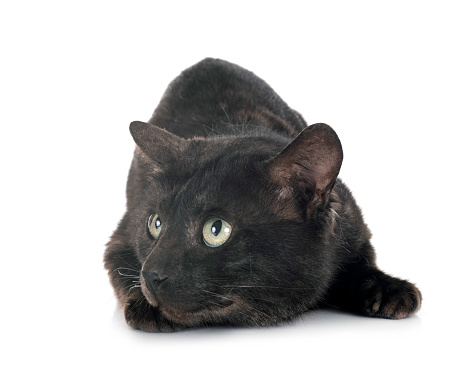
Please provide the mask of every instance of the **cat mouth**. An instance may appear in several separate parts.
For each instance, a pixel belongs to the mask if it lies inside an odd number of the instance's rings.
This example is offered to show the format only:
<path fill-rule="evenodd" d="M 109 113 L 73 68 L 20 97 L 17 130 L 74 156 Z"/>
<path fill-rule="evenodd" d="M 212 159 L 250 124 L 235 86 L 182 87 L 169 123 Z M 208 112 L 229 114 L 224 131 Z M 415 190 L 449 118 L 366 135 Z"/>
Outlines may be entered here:
<path fill-rule="evenodd" d="M 205 321 L 217 320 L 214 318 L 225 316 L 233 309 L 236 304 L 236 300 L 233 295 L 228 297 L 212 292 L 202 300 L 193 302 L 192 304 L 180 301 L 175 302 L 171 301 L 160 294 L 148 288 L 145 283 L 142 283 L 142 292 L 149 304 L 158 308 L 165 317 L 179 324 L 193 325 Z"/>

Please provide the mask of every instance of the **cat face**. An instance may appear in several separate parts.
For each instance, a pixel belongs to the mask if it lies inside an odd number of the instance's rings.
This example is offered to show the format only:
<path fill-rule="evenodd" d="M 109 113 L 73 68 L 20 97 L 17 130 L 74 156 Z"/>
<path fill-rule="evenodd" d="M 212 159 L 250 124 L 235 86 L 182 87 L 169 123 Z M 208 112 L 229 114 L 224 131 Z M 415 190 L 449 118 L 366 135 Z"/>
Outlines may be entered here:
<path fill-rule="evenodd" d="M 146 124 L 134 123 L 131 130 L 139 148 L 132 169 L 135 174 L 128 206 L 134 233 L 133 243 L 141 265 L 141 283 L 143 294 L 151 305 L 158 306 L 163 315 L 176 322 L 188 325 L 202 322 L 219 322 L 230 316 L 234 321 L 255 322 L 278 320 L 289 314 L 288 307 L 298 304 L 312 306 L 321 295 L 330 277 L 332 254 L 323 235 L 324 224 L 317 219 L 316 210 L 328 194 L 337 175 L 343 155 L 332 151 L 322 141 L 334 132 L 327 132 L 321 139 L 315 131 L 313 139 L 339 161 L 336 173 L 334 159 L 331 166 L 321 157 L 311 170 L 308 155 L 302 155 L 305 160 L 294 154 L 296 144 L 301 146 L 299 152 L 304 153 L 303 145 L 311 151 L 310 138 L 300 136 L 284 149 L 286 142 L 259 137 L 244 137 L 183 140 L 165 131 Z"/>

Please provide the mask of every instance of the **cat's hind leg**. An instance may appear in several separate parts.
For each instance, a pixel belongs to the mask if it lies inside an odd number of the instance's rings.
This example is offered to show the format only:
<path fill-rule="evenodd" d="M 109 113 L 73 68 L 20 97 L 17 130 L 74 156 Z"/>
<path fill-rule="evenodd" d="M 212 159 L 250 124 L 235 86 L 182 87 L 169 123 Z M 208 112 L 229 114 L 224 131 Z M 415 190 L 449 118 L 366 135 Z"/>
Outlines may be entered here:
<path fill-rule="evenodd" d="M 393 277 L 380 270 L 375 266 L 369 265 L 365 260 L 361 260 L 345 267 L 339 274 L 326 299 L 326 303 L 341 308 L 360 314 L 373 317 L 378 317 L 390 319 L 399 319 L 409 317 L 416 313 L 421 307 L 422 296 L 418 288 L 413 284 L 408 281 Z"/>

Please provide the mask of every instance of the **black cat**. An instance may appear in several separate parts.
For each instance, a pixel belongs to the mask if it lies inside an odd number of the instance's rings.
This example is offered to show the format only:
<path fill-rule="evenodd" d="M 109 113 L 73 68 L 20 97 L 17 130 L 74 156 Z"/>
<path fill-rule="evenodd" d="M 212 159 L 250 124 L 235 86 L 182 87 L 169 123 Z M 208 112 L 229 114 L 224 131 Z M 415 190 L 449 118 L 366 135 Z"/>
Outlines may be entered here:
<path fill-rule="evenodd" d="M 412 283 L 388 275 L 377 268 L 369 231 L 349 190 L 337 177 L 342 163 L 343 154 L 338 135 L 326 124 L 307 125 L 301 116 L 293 110 L 262 80 L 243 68 L 221 60 L 205 59 L 184 72 L 171 83 L 149 123 L 133 122 L 129 128 L 137 145 L 127 184 L 127 210 L 107 246 L 105 254 L 105 266 L 128 324 L 134 328 L 154 332 L 167 332 L 185 328 L 211 325 L 264 326 L 286 321 L 323 304 L 340 307 L 363 315 L 395 319 L 411 316 L 421 307 L 421 293 Z"/>

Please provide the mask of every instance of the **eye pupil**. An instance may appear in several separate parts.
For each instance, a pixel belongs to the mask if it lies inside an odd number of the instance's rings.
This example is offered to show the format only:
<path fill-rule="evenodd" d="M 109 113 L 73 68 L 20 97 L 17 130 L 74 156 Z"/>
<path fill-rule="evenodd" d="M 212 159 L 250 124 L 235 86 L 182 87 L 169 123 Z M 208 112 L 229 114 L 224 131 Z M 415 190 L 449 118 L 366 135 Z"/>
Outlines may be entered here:
<path fill-rule="evenodd" d="M 154 214 L 149 217 L 148 224 L 148 229 L 150 234 L 154 239 L 158 239 L 159 235 L 160 235 L 162 223 L 158 215 Z"/>
<path fill-rule="evenodd" d="M 203 227 L 203 239 L 205 244 L 210 247 L 217 247 L 222 245 L 229 239 L 232 228 L 229 223 L 219 218 L 215 217 L 216 218 L 211 218 L 206 221 Z"/>
<path fill-rule="evenodd" d="M 218 220 L 214 222 L 211 229 L 212 234 L 217 237 L 221 231 L 222 223 L 222 221 L 220 220 Z"/>

